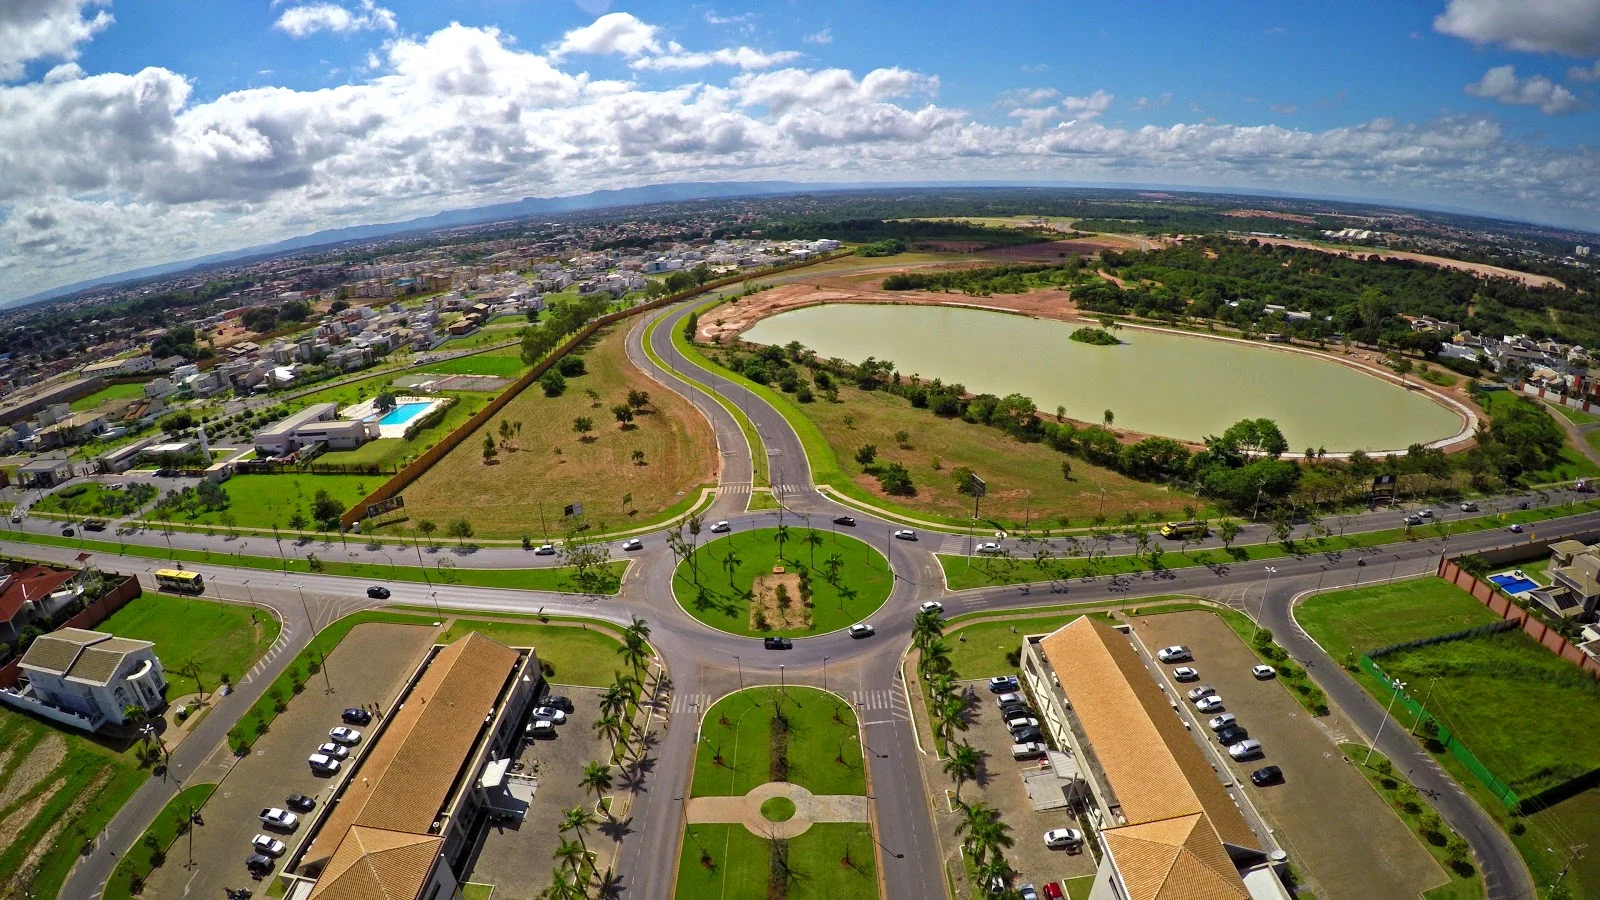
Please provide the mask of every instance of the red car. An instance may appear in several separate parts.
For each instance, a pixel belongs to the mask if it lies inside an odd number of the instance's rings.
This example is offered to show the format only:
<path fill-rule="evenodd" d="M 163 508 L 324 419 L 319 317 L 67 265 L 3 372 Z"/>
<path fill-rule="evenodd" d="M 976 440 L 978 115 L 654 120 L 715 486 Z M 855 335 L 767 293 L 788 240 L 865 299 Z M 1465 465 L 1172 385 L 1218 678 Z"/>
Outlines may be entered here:
<path fill-rule="evenodd" d="M 1060 886 L 1055 882 L 1049 882 L 1044 885 L 1043 893 L 1046 900 L 1063 900 L 1063 892 Z"/>

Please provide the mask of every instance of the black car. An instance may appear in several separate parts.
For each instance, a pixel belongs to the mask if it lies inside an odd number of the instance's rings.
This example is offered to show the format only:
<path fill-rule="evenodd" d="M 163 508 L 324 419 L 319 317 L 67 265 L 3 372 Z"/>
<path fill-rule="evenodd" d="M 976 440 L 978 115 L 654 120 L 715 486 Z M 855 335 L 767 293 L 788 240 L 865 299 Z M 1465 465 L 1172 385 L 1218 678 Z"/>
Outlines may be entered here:
<path fill-rule="evenodd" d="M 378 599 L 389 599 L 391 595 L 390 589 L 380 586 L 372 586 L 367 589 L 366 593 L 369 598 Z"/>
<path fill-rule="evenodd" d="M 1269 765 L 1253 771 L 1250 776 L 1252 782 L 1258 786 L 1262 786 L 1283 782 L 1283 773 L 1280 767 L 1275 765 Z"/>
<path fill-rule="evenodd" d="M 341 718 L 346 724 L 357 725 L 365 725 L 370 723 L 372 716 L 371 712 L 365 709 L 359 708 L 346 708 L 342 713 Z"/>
<path fill-rule="evenodd" d="M 64 527 L 61 531 L 61 536 L 71 537 L 75 535 L 75 530 L 70 527 Z"/>
<path fill-rule="evenodd" d="M 1020 728 L 1012 731 L 1012 738 L 1014 743 L 1043 742 L 1044 738 L 1039 728 L 1031 726 Z"/>
<path fill-rule="evenodd" d="M 1026 703 L 1020 702 L 1008 703 L 999 707 L 1003 717 L 1007 719 L 1015 718 L 1021 716 L 1036 716 L 1034 712 Z"/>
<path fill-rule="evenodd" d="M 856 525 L 856 521 L 853 517 L 847 516 L 838 516 L 833 519 L 833 524 L 850 527 L 854 527 Z"/>
<path fill-rule="evenodd" d="M 315 806 L 315 800 L 307 795 L 299 794 L 291 794 L 286 799 L 286 804 L 288 808 L 294 811 L 303 813 L 311 811 Z"/>
<path fill-rule="evenodd" d="M 260 876 L 270 872 L 274 866 L 274 862 L 272 858 L 264 854 L 258 853 L 254 853 L 249 856 L 246 861 L 246 868 L 254 875 Z"/>
<path fill-rule="evenodd" d="M 1248 730 L 1236 724 L 1227 726 L 1220 730 L 1215 734 L 1221 746 L 1229 746 L 1248 738 Z"/>
<path fill-rule="evenodd" d="M 574 711 L 574 706 L 570 698 L 560 695 L 551 695 L 544 698 L 540 705 L 545 707 L 549 707 L 562 710 L 564 712 L 570 713 Z"/>
<path fill-rule="evenodd" d="M 792 640 L 782 637 L 769 637 L 764 639 L 764 646 L 766 649 L 779 650 L 787 650 L 792 649 L 793 645 Z"/>

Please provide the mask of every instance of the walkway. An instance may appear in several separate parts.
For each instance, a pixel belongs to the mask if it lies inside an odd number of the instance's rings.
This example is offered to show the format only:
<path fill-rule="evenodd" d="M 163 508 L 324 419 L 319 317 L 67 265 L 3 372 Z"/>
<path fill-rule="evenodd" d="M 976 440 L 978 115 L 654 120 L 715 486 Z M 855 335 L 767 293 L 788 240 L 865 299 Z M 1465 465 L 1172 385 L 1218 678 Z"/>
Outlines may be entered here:
<path fill-rule="evenodd" d="M 816 822 L 868 822 L 868 797 L 860 795 L 815 795 L 805 788 L 786 782 L 768 782 L 741 796 L 698 797 L 689 800 L 685 811 L 688 823 L 741 823 L 752 833 L 762 837 L 792 838 L 804 833 Z M 775 797 L 787 798 L 794 803 L 794 814 L 786 820 L 779 822 L 770 820 L 761 814 L 762 804 Z"/>

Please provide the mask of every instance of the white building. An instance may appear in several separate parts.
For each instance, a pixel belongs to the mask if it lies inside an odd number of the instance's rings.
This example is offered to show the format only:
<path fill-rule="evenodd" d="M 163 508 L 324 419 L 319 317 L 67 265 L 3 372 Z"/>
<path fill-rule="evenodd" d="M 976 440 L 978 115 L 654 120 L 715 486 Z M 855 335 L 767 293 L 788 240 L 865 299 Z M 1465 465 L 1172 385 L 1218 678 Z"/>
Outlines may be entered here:
<path fill-rule="evenodd" d="M 24 655 L 19 666 L 27 683 L 23 690 L 0 693 L 5 702 L 87 730 L 125 724 L 127 707 L 137 706 L 149 712 L 161 709 L 166 703 L 164 671 L 151 642 L 121 638 L 105 633 L 66 627 L 36 639 Z"/>

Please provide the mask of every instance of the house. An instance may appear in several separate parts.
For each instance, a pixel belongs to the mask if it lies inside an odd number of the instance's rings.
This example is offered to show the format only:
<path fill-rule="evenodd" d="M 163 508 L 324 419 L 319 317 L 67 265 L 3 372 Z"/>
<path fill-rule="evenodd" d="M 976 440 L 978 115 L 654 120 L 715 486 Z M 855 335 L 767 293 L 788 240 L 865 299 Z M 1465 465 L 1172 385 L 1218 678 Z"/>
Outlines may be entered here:
<path fill-rule="evenodd" d="M 62 483 L 70 479 L 73 474 L 71 459 L 50 457 L 35 459 L 17 469 L 19 485 L 24 488 L 48 488 Z"/>
<path fill-rule="evenodd" d="M 1590 546 L 1574 540 L 1564 540 L 1551 545 L 1551 562 L 1547 572 L 1553 583 L 1549 588 L 1536 590 L 1530 593 L 1530 597 L 1552 615 L 1567 619 L 1594 621 L 1600 602 L 1600 545 Z"/>
<path fill-rule="evenodd" d="M 56 569 L 38 565 L 17 568 L 0 577 L 0 642 L 15 642 L 25 628 L 41 625 L 81 594 L 81 570 L 69 569 Z"/>
<path fill-rule="evenodd" d="M 127 710 L 135 705 L 148 713 L 162 709 L 166 704 L 164 671 L 151 642 L 121 638 L 105 633 L 67 627 L 35 639 L 19 663 L 26 687 L 0 692 L 1 701 L 89 731 L 127 724 Z"/>
<path fill-rule="evenodd" d="M 337 419 L 337 405 L 333 403 L 314 404 L 254 434 L 254 442 L 258 455 L 265 457 L 285 456 L 307 446 L 320 442 L 335 450 L 353 449 L 379 436 L 379 427 L 376 421 Z"/>

